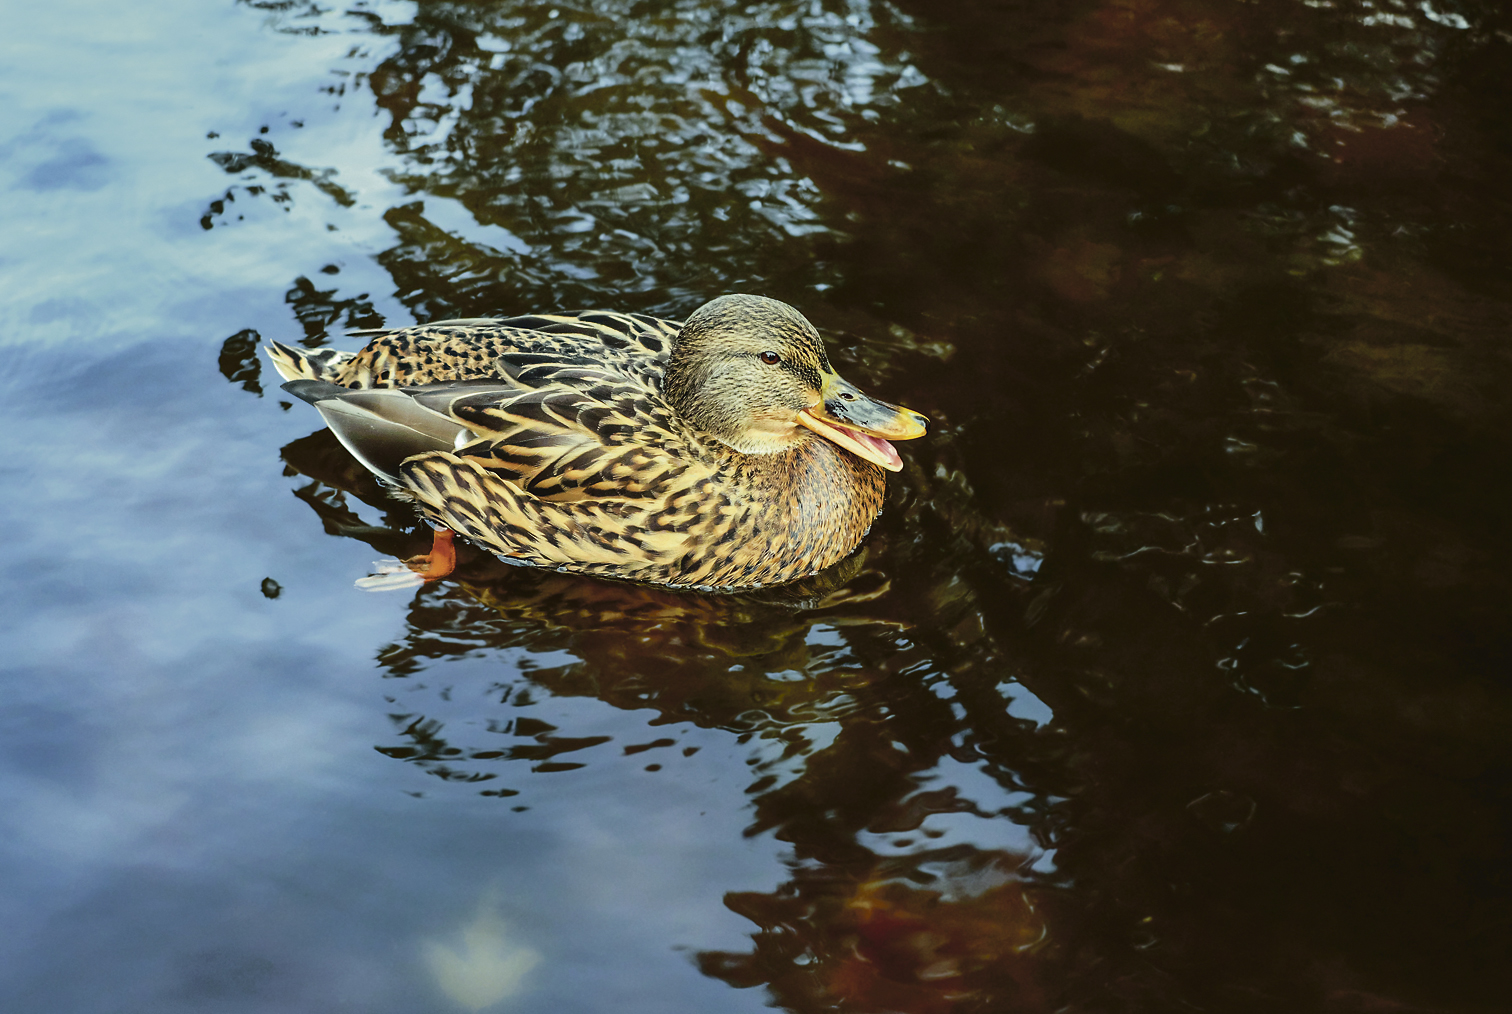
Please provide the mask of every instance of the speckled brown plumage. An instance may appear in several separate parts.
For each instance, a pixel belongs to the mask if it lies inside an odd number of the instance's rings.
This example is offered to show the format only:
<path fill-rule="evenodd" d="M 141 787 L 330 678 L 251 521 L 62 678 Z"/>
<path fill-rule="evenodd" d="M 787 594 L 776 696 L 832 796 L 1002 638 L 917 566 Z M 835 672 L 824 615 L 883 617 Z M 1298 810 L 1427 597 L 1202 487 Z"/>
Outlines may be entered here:
<path fill-rule="evenodd" d="M 375 332 L 361 352 L 306 351 L 275 343 L 270 353 L 284 377 L 346 388 L 299 393 L 320 407 L 342 400 L 388 405 L 437 420 L 427 448 L 385 465 L 378 450 L 361 458 L 415 499 L 426 515 L 512 562 L 586 574 L 713 590 L 780 584 L 809 575 L 844 558 L 858 545 L 882 506 L 886 480 L 881 468 L 804 429 L 783 430 L 783 451 L 745 454 L 697 427 L 662 393 L 670 357 L 683 325 L 640 315 L 589 312 L 450 322 Z M 774 389 L 773 372 L 720 336 L 710 342 L 718 357 L 710 396 Z M 779 339 L 768 330 L 751 348 L 771 346 L 810 372 L 833 375 L 816 332 L 792 309 L 766 299 L 804 325 Z"/>

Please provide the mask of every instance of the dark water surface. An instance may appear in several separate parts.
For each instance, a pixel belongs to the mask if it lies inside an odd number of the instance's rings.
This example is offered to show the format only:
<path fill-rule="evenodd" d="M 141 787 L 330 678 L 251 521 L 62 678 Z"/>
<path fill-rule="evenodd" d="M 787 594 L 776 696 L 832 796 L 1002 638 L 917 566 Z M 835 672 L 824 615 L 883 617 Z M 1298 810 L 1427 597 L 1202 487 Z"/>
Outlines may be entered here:
<path fill-rule="evenodd" d="M 0 284 L 6 525 L 0 737 L 0 1010 L 23 1012 L 806 1012 L 1500 1012 L 1512 994 L 1512 780 L 1512 479 L 1512 16 L 1491 0 L 1047 0 L 487 3 L 168 0 L 147 6 L 63 1 L 0 12 Z M 592 306 L 682 318 L 709 296 L 758 291 L 796 304 L 825 332 L 842 374 L 931 416 L 861 553 L 802 588 L 702 597 L 510 569 L 472 553 L 454 578 L 420 590 L 368 595 L 352 587 L 375 558 L 419 552 L 429 533 L 280 392 L 256 346 L 266 339 L 355 347 L 349 327 Z"/>

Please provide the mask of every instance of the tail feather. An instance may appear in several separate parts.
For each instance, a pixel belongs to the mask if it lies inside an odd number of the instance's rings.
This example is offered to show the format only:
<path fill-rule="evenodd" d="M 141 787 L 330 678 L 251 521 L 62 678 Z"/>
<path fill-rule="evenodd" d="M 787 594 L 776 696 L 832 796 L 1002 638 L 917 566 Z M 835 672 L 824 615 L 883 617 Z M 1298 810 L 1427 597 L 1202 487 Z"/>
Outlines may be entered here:
<path fill-rule="evenodd" d="M 343 368 L 356 354 L 334 349 L 305 350 L 274 341 L 265 349 L 278 372 L 286 381 L 303 380 L 317 380 L 332 383 L 341 383 Z"/>

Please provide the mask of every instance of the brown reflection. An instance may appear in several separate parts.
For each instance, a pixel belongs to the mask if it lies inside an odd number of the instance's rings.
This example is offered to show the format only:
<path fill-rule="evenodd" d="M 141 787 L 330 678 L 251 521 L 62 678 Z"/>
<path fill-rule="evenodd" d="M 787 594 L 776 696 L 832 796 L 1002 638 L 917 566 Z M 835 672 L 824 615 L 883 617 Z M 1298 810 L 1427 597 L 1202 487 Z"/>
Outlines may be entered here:
<path fill-rule="evenodd" d="M 469 729 L 416 711 L 393 715 L 399 739 L 378 749 L 442 779 L 514 803 L 521 794 L 521 775 L 573 771 L 610 737 L 577 734 L 534 717 L 528 706 L 538 697 L 591 696 L 624 710 L 656 709 L 650 724 L 674 733 L 680 723 L 719 728 L 768 746 L 751 760 L 752 835 L 770 830 L 794 849 L 795 878 L 773 895 L 730 895 L 725 904 L 756 923 L 754 954 L 698 954 L 700 968 L 737 986 L 764 985 L 790 1009 L 894 1010 L 932 1014 L 986 1010 L 1049 1011 L 1038 967 L 1049 933 L 1029 856 L 952 845 L 883 860 L 861 838 L 888 835 L 893 848 L 942 836 L 927 824 L 936 813 L 1025 822 L 1047 803 L 1035 790 L 1018 808 L 991 812 L 953 787 L 935 788 L 925 778 L 944 758 L 975 762 L 984 737 L 1025 750 L 1040 735 L 1034 722 L 1012 719 L 995 687 L 999 671 L 973 595 L 958 579 L 900 590 L 861 553 L 811 580 L 757 594 L 718 596 L 675 592 L 506 566 L 489 555 L 462 545 L 456 575 L 415 595 L 405 636 L 378 653 L 390 678 L 417 677 L 437 661 L 499 648 L 570 652 L 567 665 L 530 668 L 493 688 L 497 705 L 484 707 L 489 742 L 471 741 Z M 423 546 L 430 536 L 324 430 L 283 448 L 289 472 L 315 480 L 296 490 L 331 532 L 400 556 Z M 467 938 L 460 949 L 427 954 L 461 1003 L 513 989 L 515 963 L 493 959 L 495 945 Z M 950 632 L 923 631 L 902 616 L 923 595 L 936 616 L 956 616 Z M 677 742 L 671 737 L 617 745 L 621 754 L 654 761 Z M 384 525 L 365 525 L 345 501 L 352 495 L 385 512 Z M 815 722 L 840 725 L 835 740 L 819 750 L 806 732 Z M 941 660 L 949 660 L 956 693 L 942 692 Z M 1005 769 L 998 774 L 1022 792 L 1020 776 Z M 834 643 L 816 643 L 811 634 L 822 625 Z"/>
<path fill-rule="evenodd" d="M 704 952 L 698 955 L 700 969 L 739 988 L 766 985 L 779 1005 L 794 1011 L 842 1010 L 934 1014 L 998 1011 L 1028 1014 L 1053 1009 L 1039 981 L 1041 953 L 1052 943 L 1045 916 L 1036 905 L 1037 892 L 1015 876 L 1028 857 L 960 848 L 883 862 L 853 878 L 809 867 L 773 894 L 727 894 L 725 904 L 758 925 L 753 953 Z"/>
<path fill-rule="evenodd" d="M 661 715 L 652 724 L 692 723 L 785 742 L 783 757 L 803 760 L 801 777 L 774 789 L 773 761 L 753 766 L 754 832 L 778 826 L 803 839 L 808 854 L 865 855 L 852 839 L 857 830 L 882 823 L 917 787 L 915 777 L 949 751 L 962 725 L 929 686 L 941 658 L 955 658 L 959 672 L 984 663 L 991 652 L 971 592 L 954 575 L 902 585 L 870 564 L 874 554 L 887 553 L 887 534 L 878 532 L 863 550 L 818 576 L 786 586 L 742 595 L 710 595 L 602 581 L 513 566 L 459 541 L 457 569 L 451 578 L 416 593 L 405 636 L 379 651 L 378 660 L 391 678 L 410 678 L 438 660 L 503 649 L 571 653 L 568 664 L 527 670 L 521 683 L 496 687 L 501 714 L 488 728 L 514 737 L 510 746 L 455 743 L 442 723 L 418 714 L 395 715 L 402 741 L 379 749 L 451 781 L 494 781 L 500 761 L 523 760 L 539 773 L 580 767 L 572 755 L 606 739 L 577 736 L 508 708 L 544 692 L 557 697 L 592 696 L 625 710 L 655 708 Z M 407 506 L 393 499 L 328 433 L 321 430 L 282 449 L 288 472 L 315 480 L 295 489 L 332 535 L 360 539 L 380 552 L 404 558 L 428 546 L 430 533 Z M 923 597 L 936 615 L 956 615 L 958 630 L 942 644 L 916 644 L 917 625 L 907 617 Z M 889 818 L 898 828 L 915 827 L 931 812 L 971 811 L 969 803 L 936 793 L 914 797 L 905 816 Z M 852 719 L 831 747 L 810 756 L 803 726 Z M 352 495 L 383 512 L 381 524 L 364 523 L 346 500 Z M 817 643 L 811 635 L 822 626 L 827 635 Z"/>
<path fill-rule="evenodd" d="M 1017 740 L 1036 736 L 1035 723 L 1011 719 L 994 684 L 1002 678 L 972 590 L 954 574 L 919 571 L 907 583 L 888 577 L 870 562 L 887 553 L 888 533 L 877 533 L 865 549 L 826 572 L 794 585 L 744 595 L 708 595 L 615 583 L 512 566 L 460 542 L 456 574 L 415 594 L 405 635 L 379 651 L 378 660 L 391 679 L 413 677 L 440 660 L 506 649 L 568 653 L 566 664 L 526 667 L 514 682 L 495 685 L 486 742 L 468 742 L 435 717 L 409 712 L 393 716 L 401 740 L 379 749 L 451 782 L 487 782 L 484 793 L 512 797 L 519 792 L 503 763 L 520 760 L 539 773 L 581 768 L 579 752 L 606 743 L 606 737 L 579 736 L 517 710 L 541 696 L 591 696 L 624 710 L 656 709 L 651 725 L 690 723 L 773 744 L 775 755 L 751 764 L 752 834 L 773 829 L 803 857 L 832 862 L 868 862 L 872 852 L 856 840 L 859 833 L 915 833 L 932 813 L 994 815 L 952 790 L 922 790 L 920 778 L 947 756 L 969 763 L 978 756 L 969 742 L 982 733 Z M 430 531 L 384 491 L 325 430 L 283 448 L 290 471 L 316 480 L 295 490 L 333 535 L 354 538 L 401 558 L 427 546 Z M 813 723 L 840 723 L 831 745 L 816 751 L 804 730 Z M 366 525 L 345 502 L 350 494 L 385 512 L 382 525 Z M 951 704 L 947 684 L 975 687 L 964 719 Z M 620 745 L 626 755 L 673 746 L 670 741 Z M 923 604 L 946 629 L 915 623 Z M 797 764 L 797 775 L 779 779 L 780 770 Z"/>

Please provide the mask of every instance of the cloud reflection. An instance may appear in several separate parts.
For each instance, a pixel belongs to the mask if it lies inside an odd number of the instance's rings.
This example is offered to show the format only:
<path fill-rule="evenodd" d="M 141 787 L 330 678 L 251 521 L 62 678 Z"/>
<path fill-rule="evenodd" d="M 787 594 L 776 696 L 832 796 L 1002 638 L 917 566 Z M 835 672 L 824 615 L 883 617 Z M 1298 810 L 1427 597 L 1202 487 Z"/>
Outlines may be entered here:
<path fill-rule="evenodd" d="M 498 913 L 497 892 L 491 890 L 485 894 L 471 923 L 463 928 L 453 946 L 435 939 L 422 942 L 423 957 L 439 988 L 460 1006 L 471 1011 L 478 1011 L 499 1003 L 519 992 L 528 973 L 542 961 L 541 953 L 511 937 L 508 926 Z"/>

